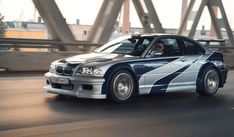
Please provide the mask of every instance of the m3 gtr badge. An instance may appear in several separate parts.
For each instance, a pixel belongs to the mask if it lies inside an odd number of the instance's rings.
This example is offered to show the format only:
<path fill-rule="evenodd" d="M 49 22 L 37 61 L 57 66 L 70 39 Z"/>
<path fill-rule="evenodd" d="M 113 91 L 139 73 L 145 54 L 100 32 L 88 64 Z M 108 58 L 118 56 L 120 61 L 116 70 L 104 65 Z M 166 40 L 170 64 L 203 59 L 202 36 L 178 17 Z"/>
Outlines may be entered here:
<path fill-rule="evenodd" d="M 92 68 L 83 68 L 82 71 L 83 74 L 92 74 L 93 70 L 92 72 Z"/>

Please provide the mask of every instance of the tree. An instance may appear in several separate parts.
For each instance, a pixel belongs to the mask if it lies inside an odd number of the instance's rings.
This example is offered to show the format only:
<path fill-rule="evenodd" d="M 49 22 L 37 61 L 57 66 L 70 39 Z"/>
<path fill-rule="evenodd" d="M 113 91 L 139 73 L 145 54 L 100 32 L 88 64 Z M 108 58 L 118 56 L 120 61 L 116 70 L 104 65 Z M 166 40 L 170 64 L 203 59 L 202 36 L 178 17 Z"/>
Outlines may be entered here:
<path fill-rule="evenodd" d="M 0 37 L 4 37 L 5 35 L 5 31 L 6 27 L 3 21 L 2 21 L 4 17 L 4 16 L 1 15 L 1 12 L 0 14 Z"/>

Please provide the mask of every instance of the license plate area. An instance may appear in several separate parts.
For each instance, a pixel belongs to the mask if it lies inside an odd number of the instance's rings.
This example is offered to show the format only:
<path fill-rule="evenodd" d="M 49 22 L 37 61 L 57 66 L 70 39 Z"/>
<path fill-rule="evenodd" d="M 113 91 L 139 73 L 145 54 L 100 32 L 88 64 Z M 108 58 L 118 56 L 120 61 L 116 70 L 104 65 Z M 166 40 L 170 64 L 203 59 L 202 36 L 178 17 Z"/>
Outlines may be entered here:
<path fill-rule="evenodd" d="M 63 84 L 68 85 L 69 83 L 69 79 L 67 78 L 55 77 L 51 77 L 50 80 L 52 83 Z"/>

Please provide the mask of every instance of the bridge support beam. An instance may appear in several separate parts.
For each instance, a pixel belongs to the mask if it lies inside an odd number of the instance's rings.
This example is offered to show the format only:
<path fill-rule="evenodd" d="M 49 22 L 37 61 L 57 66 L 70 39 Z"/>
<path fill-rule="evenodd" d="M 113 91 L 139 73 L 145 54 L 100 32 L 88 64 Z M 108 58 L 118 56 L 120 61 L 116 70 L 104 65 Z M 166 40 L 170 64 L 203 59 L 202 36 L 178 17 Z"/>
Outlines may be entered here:
<path fill-rule="evenodd" d="M 150 20 L 150 24 L 151 22 L 154 26 L 155 32 L 160 33 L 165 33 L 165 32 L 160 21 L 156 11 L 153 4 L 151 0 L 144 0 L 144 2 L 148 11 L 149 18 Z"/>
<path fill-rule="evenodd" d="M 113 30 L 114 25 L 120 11 L 123 4 L 124 0 L 104 0 L 104 1 L 100 10 L 93 26 L 89 35 L 88 40 L 94 43 L 103 43 L 107 42 Z M 151 0 L 144 0 L 145 5 L 148 12 L 144 10 L 143 6 L 140 0 L 132 0 L 133 3 L 144 30 L 145 33 L 154 33 L 152 32 L 164 33 L 164 29 L 163 29 Z M 151 29 L 151 24 L 153 24 L 155 30 Z M 129 3 L 129 0 L 124 1 Z M 127 26 L 125 23 L 124 26 L 123 27 Z M 129 22 L 125 22 L 128 24 L 129 24 Z"/>
<path fill-rule="evenodd" d="M 130 15 L 130 0 L 124 0 L 124 3 L 123 14 L 124 12 L 123 17 L 123 22 L 122 29 L 122 33 L 125 33 L 126 34 L 130 32 L 130 23 L 129 19 Z"/>
<path fill-rule="evenodd" d="M 114 27 L 114 25 L 118 16 L 120 10 L 123 4 L 124 0 L 104 0 L 100 10 L 98 14 L 94 24 L 89 35 L 88 40 L 89 41 L 90 41 L 93 43 L 104 43 L 108 41 L 110 37 Z"/>
<path fill-rule="evenodd" d="M 134 0 L 132 1 L 134 5 L 139 18 L 143 27 L 144 31 L 144 32 L 148 33 L 152 33 L 153 32 L 151 26 L 150 28 L 149 17 L 147 13 L 145 13 L 145 12 L 142 5 L 140 0 Z"/>
<path fill-rule="evenodd" d="M 75 39 L 71 31 L 66 23 L 66 21 L 62 15 L 55 1 L 53 0 L 32 0 L 39 13 L 48 29 L 53 39 L 64 42 L 75 42 Z M 59 50 L 63 51 L 67 51 L 67 50 L 71 51 L 78 50 L 78 47 L 67 47 L 61 46 L 60 45 Z"/>

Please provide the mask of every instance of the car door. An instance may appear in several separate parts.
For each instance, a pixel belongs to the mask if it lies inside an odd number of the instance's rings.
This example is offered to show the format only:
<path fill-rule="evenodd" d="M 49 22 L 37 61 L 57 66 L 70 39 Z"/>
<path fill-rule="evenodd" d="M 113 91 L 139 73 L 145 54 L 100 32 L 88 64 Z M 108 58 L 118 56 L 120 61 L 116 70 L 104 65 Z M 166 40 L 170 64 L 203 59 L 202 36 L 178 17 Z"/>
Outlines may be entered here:
<path fill-rule="evenodd" d="M 143 84 L 139 84 L 140 86 L 140 94 L 147 94 L 159 92 L 166 92 L 168 87 L 169 83 L 175 78 L 188 68 L 188 65 L 192 62 L 189 60 L 184 56 L 183 55 L 181 50 L 180 49 L 179 41 L 178 38 L 174 37 L 164 37 L 162 38 L 158 38 L 156 41 L 149 50 L 145 58 L 145 72 L 141 78 L 139 82 L 140 83 L 145 83 Z M 167 54 L 164 54 L 162 57 L 161 55 L 157 53 L 154 55 L 150 55 L 150 53 L 154 47 L 153 46 L 159 41 L 163 41 L 168 50 L 166 50 Z M 176 84 L 176 80 L 175 82 L 172 84 Z"/>
<path fill-rule="evenodd" d="M 206 59 L 203 59 L 208 57 L 204 56 L 205 52 L 205 50 L 199 45 L 193 41 L 189 39 L 185 38 L 181 38 L 180 41 L 181 45 L 182 43 L 181 49 L 183 52 L 183 58 L 187 65 L 187 69 L 185 70 L 179 75 L 170 82 L 167 88 L 167 92 L 187 90 L 195 90 L 196 88 L 196 83 L 197 75 L 199 71 L 203 61 Z"/>

